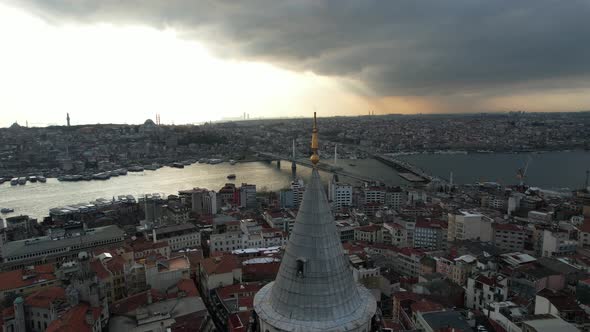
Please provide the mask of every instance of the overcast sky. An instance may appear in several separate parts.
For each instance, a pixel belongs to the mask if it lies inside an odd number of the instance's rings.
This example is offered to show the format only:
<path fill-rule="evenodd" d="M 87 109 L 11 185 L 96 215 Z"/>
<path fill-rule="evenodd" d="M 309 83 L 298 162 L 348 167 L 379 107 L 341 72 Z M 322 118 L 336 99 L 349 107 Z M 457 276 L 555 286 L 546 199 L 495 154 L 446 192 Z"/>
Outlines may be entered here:
<path fill-rule="evenodd" d="M 74 123 L 140 123 L 159 112 L 163 123 L 191 123 L 239 116 L 246 112 L 252 117 L 309 116 L 315 108 L 321 116 L 377 113 L 421 113 L 525 110 L 532 111 L 574 111 L 590 109 L 590 0 L 524 0 L 520 1 L 486 0 L 401 0 L 397 1 L 319 0 L 266 1 L 202 0 L 0 0 L 0 127 L 16 121 L 33 125 L 62 124 L 68 111 Z"/>

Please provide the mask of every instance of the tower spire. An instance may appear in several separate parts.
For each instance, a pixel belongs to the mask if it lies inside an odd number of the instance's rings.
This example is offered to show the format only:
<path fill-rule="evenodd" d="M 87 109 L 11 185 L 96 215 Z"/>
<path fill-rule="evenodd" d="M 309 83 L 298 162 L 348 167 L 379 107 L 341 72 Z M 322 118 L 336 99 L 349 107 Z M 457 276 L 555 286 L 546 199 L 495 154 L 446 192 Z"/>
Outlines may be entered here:
<path fill-rule="evenodd" d="M 309 182 L 303 195 L 294 226 L 289 238 L 275 281 L 264 286 L 254 297 L 254 308 L 257 315 L 260 331 L 307 332 L 339 331 L 344 332 L 360 332 L 369 331 L 372 319 L 377 309 L 376 300 L 368 290 L 355 282 L 351 268 L 342 246 L 338 232 L 322 182 L 317 164 L 319 160 L 318 151 L 318 133 L 316 117 L 314 114 L 312 145 L 313 154 L 310 159 L 314 165 Z"/>
<path fill-rule="evenodd" d="M 311 148 L 313 153 L 310 159 L 315 168 L 319 162 L 320 159 L 318 153 L 319 144 L 318 141 L 318 132 L 317 123 L 316 112 L 314 112 L 314 120 L 313 124 L 312 137 Z"/>

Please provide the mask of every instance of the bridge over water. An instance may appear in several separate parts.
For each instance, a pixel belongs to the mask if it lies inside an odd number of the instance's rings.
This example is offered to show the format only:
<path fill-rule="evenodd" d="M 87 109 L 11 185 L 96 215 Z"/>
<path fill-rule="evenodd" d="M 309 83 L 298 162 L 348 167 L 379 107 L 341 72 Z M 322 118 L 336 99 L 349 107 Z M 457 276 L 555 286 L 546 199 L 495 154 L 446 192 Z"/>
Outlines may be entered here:
<path fill-rule="evenodd" d="M 380 178 L 363 176 L 349 172 L 340 167 L 335 166 L 328 164 L 320 162 L 318 165 L 319 170 L 335 174 L 346 177 L 365 182 L 380 182 L 385 183 L 385 180 Z M 313 166 L 311 162 L 307 160 L 295 159 L 267 152 L 256 152 L 261 160 L 272 161 L 276 161 L 279 168 L 281 160 L 291 161 L 292 165 L 292 168 L 295 169 L 297 165 L 312 168 Z"/>
<path fill-rule="evenodd" d="M 427 183 L 433 181 L 442 181 L 442 180 L 427 173 L 415 166 L 407 162 L 397 159 L 393 157 L 379 154 L 373 154 L 372 157 L 377 160 L 397 170 L 400 177 L 401 177 L 409 182 L 420 183 Z M 363 176 L 349 172 L 340 167 L 319 162 L 321 163 L 317 166 L 320 170 L 366 182 L 372 182 L 376 181 L 385 183 L 384 179 L 373 177 Z M 281 160 L 291 161 L 293 169 L 298 165 L 311 168 L 312 164 L 310 161 L 291 158 L 268 152 L 256 152 L 261 160 L 276 161 L 279 168 Z"/>

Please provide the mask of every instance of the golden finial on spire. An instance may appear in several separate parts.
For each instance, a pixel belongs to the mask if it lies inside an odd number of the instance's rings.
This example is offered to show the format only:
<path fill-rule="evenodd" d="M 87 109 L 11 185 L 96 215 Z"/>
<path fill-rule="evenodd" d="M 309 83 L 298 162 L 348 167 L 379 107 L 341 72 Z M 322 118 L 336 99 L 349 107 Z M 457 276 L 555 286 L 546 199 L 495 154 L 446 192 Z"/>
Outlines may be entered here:
<path fill-rule="evenodd" d="M 313 124 L 312 137 L 311 148 L 313 153 L 310 159 L 315 168 L 319 162 L 320 159 L 318 153 L 319 144 L 318 141 L 318 132 L 317 125 L 316 112 L 314 112 L 314 120 Z"/>

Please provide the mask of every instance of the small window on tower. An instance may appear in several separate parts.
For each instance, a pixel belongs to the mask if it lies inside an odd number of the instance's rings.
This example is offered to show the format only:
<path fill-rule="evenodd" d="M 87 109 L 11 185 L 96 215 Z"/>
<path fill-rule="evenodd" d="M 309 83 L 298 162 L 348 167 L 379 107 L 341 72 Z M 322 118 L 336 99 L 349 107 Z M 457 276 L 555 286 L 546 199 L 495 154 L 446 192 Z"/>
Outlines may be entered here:
<path fill-rule="evenodd" d="M 305 258 L 299 258 L 295 261 L 297 262 L 297 277 L 299 277 L 303 278 L 304 276 L 304 266 L 306 261 Z"/>

